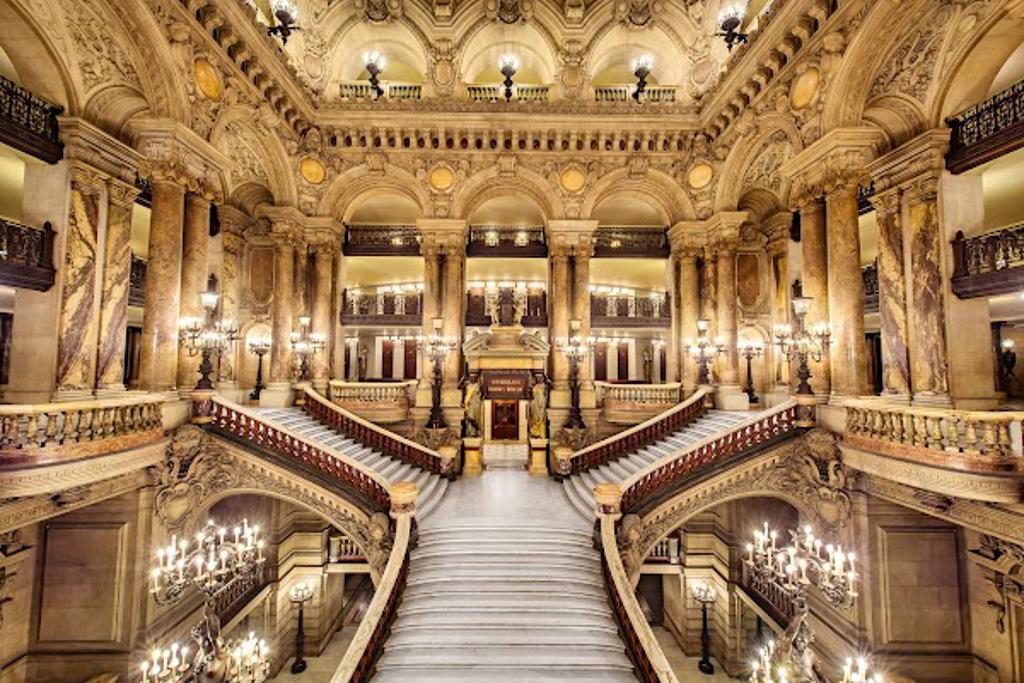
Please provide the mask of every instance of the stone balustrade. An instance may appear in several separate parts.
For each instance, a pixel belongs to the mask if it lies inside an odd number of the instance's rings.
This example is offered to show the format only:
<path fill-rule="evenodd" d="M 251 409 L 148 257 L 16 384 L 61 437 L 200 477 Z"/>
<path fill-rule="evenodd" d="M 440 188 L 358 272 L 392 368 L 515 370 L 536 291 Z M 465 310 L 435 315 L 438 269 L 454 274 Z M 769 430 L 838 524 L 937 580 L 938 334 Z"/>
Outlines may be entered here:
<path fill-rule="evenodd" d="M 500 84 L 468 85 L 467 90 L 468 99 L 479 102 L 497 102 L 505 99 L 505 86 Z M 527 85 L 513 84 L 512 89 L 512 100 L 524 102 L 546 102 L 550 91 L 550 85 Z"/>
<path fill-rule="evenodd" d="M 416 381 L 412 380 L 401 382 L 347 382 L 333 379 L 329 384 L 329 398 L 334 404 L 363 418 L 377 424 L 396 424 L 407 420 L 415 399 Z"/>
<path fill-rule="evenodd" d="M 658 384 L 617 384 L 599 381 L 594 383 L 597 391 L 597 400 L 602 409 L 602 418 L 613 424 L 635 424 L 651 418 L 679 404 L 682 398 L 682 385 L 678 383 Z"/>
<path fill-rule="evenodd" d="M 626 102 L 632 99 L 636 89 L 636 85 L 615 85 L 611 86 L 594 86 L 595 102 Z M 676 86 L 660 86 L 648 85 L 640 97 L 640 102 L 661 103 L 672 103 L 676 102 L 677 90 Z"/>
<path fill-rule="evenodd" d="M 395 83 L 383 82 L 379 85 L 384 91 L 380 98 L 395 100 L 420 100 L 422 96 L 422 85 L 409 83 Z M 339 93 L 342 100 L 365 99 L 372 99 L 374 95 L 373 87 L 366 81 L 345 83 L 339 84 Z"/>
<path fill-rule="evenodd" d="M 162 414 L 163 396 L 129 394 L 119 399 L 30 405 L 0 405 L 0 468 L 61 462 L 70 459 L 82 459 L 117 452 L 156 441 L 163 437 Z"/>
<path fill-rule="evenodd" d="M 899 458 L 964 470 L 983 472 L 1021 471 L 1024 467 L 1022 456 L 1022 423 L 1024 412 L 969 411 L 897 406 L 873 399 L 846 404 L 846 427 L 843 439 L 845 443 Z"/>

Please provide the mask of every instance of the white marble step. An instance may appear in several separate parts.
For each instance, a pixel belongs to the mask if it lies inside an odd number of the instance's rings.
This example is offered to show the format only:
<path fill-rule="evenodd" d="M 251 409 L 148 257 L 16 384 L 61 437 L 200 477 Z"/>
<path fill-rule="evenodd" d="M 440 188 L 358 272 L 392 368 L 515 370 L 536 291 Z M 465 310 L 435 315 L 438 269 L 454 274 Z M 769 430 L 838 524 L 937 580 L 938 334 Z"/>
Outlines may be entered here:
<path fill-rule="evenodd" d="M 525 617 L 542 619 L 551 616 L 585 614 L 599 616 L 612 616 L 606 596 L 577 595 L 573 596 L 511 593 L 505 594 L 492 594 L 483 599 L 478 595 L 450 593 L 443 595 L 422 596 L 417 599 L 404 598 L 398 612 L 399 616 L 407 616 L 411 619 L 419 618 L 442 621 L 450 619 L 454 621 L 462 619 L 465 613 L 484 617 L 495 614 L 511 621 Z"/>
<path fill-rule="evenodd" d="M 373 683 L 499 683 L 507 682 L 522 683 L 560 683 L 565 681 L 595 683 L 636 683 L 636 679 L 632 672 L 619 669 L 606 671 L 599 668 L 578 666 L 574 668 L 555 669 L 549 666 L 535 669 L 524 665 L 513 668 L 497 668 L 481 665 L 462 669 L 448 668 L 418 669 L 413 678 L 405 669 L 395 669 L 380 671 L 373 679 Z"/>
<path fill-rule="evenodd" d="M 511 646 L 501 643 L 485 644 L 481 643 L 465 646 L 456 643 L 448 647 L 433 645 L 420 645 L 392 646 L 390 637 L 385 644 L 384 653 L 377 667 L 380 672 L 396 669 L 425 668 L 475 668 L 481 666 L 507 668 L 521 668 L 541 670 L 554 667 L 583 672 L 595 669 L 607 671 L 613 670 L 631 671 L 632 667 L 625 656 L 621 642 L 609 645 L 579 644 L 568 647 L 560 643 L 541 645 L 527 645 Z M 419 681 L 419 677 L 409 677 L 409 681 Z"/>

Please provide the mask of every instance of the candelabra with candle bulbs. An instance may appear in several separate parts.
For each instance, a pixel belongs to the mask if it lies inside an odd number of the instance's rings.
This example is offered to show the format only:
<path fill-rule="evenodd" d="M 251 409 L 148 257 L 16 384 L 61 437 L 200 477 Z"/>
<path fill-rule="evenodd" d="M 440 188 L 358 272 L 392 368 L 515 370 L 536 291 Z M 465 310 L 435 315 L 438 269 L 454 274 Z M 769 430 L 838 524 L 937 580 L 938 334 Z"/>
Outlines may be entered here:
<path fill-rule="evenodd" d="M 515 54 L 503 54 L 499 62 L 500 72 L 504 77 L 503 85 L 504 87 L 504 95 L 506 102 L 512 101 L 514 83 L 513 78 L 517 72 L 520 64 L 519 59 Z"/>
<path fill-rule="evenodd" d="M 299 330 L 292 333 L 290 341 L 292 351 L 297 355 L 300 361 L 299 365 L 300 381 L 310 381 L 311 361 L 312 357 L 326 348 L 326 339 L 323 335 L 311 333 L 311 317 L 302 315 L 299 319 Z"/>
<path fill-rule="evenodd" d="M 448 354 L 457 347 L 457 340 L 443 335 L 442 331 L 444 320 L 436 317 L 432 322 L 432 334 L 418 337 L 418 344 L 432 364 L 433 376 L 431 388 L 432 392 L 432 402 L 430 414 L 427 425 L 427 429 L 445 429 L 447 425 L 441 406 L 442 374 L 443 364 Z"/>
<path fill-rule="evenodd" d="M 776 662 L 776 642 L 772 640 L 758 650 L 758 656 L 751 664 L 751 675 L 748 683 L 788 683 L 790 679 L 786 667 Z"/>
<path fill-rule="evenodd" d="M 709 338 L 708 333 L 710 324 L 708 320 L 701 320 L 697 321 L 698 335 L 697 339 L 684 339 L 684 344 L 698 361 L 699 373 L 698 381 L 701 386 L 710 384 L 709 370 L 710 362 L 726 351 L 724 340 L 719 338 L 713 340 Z"/>
<path fill-rule="evenodd" d="M 702 621 L 701 640 L 701 658 L 698 664 L 698 670 L 707 675 L 712 675 L 715 669 L 710 659 L 710 635 L 708 627 L 708 607 L 714 604 L 717 598 L 717 592 L 711 584 L 703 580 L 698 580 L 691 585 L 691 593 L 694 599 L 701 604 Z"/>
<path fill-rule="evenodd" d="M 303 581 L 294 585 L 289 592 L 289 600 L 298 609 L 294 661 L 291 667 L 291 673 L 296 674 L 303 672 L 308 667 L 303 655 L 305 639 L 304 626 L 304 604 L 312 598 L 314 592 L 312 586 Z"/>
<path fill-rule="evenodd" d="M 379 77 L 386 67 L 386 59 L 382 54 L 374 51 L 366 53 L 363 57 L 365 67 L 369 75 L 369 83 L 375 100 L 384 95 L 384 89 L 380 84 Z"/>
<path fill-rule="evenodd" d="M 648 85 L 647 78 L 650 74 L 653 67 L 653 57 L 649 54 L 644 54 L 632 59 L 631 66 L 633 72 L 637 79 L 637 85 L 631 97 L 639 104 Z"/>
<path fill-rule="evenodd" d="M 255 387 L 250 395 L 250 399 L 258 401 L 265 386 L 263 379 L 264 356 L 271 350 L 271 340 L 266 338 L 259 338 L 248 341 L 248 350 L 258 356 L 258 362 Z"/>
<path fill-rule="evenodd" d="M 567 422 L 564 424 L 565 429 L 574 430 L 582 430 L 587 428 L 582 416 L 580 401 L 580 368 L 583 361 L 588 358 L 594 344 L 593 337 L 584 337 L 580 334 L 582 327 L 582 321 L 575 319 L 570 321 L 570 334 L 568 338 L 560 341 L 558 345 L 558 350 L 566 355 L 569 365 L 570 408 Z"/>
<path fill-rule="evenodd" d="M 285 45 L 292 33 L 302 29 L 297 25 L 298 17 L 298 12 L 297 8 L 292 0 L 274 0 L 272 7 L 273 15 L 277 22 L 274 26 L 268 27 L 267 34 L 272 36 L 277 35 L 281 38 L 282 44 Z"/>
<path fill-rule="evenodd" d="M 736 45 L 748 42 L 749 36 L 740 30 L 746 10 L 742 3 L 735 2 L 723 7 L 718 16 L 719 31 L 716 35 L 723 38 L 730 52 Z"/>
<path fill-rule="evenodd" d="M 175 642 L 166 648 L 156 648 L 140 666 L 141 676 L 140 683 L 192 683 L 205 680 L 214 680 L 226 683 L 262 683 L 268 679 L 270 665 L 268 644 L 251 632 L 244 639 L 223 641 L 218 634 L 207 629 L 206 620 L 192 629 L 192 637 L 197 647 L 194 651 Z"/>
<path fill-rule="evenodd" d="M 792 666 L 795 672 L 794 680 L 802 676 L 808 665 L 807 651 L 815 636 L 807 623 L 807 590 L 812 585 L 816 586 L 831 606 L 837 609 L 849 609 L 854 605 L 857 597 L 856 587 L 855 554 L 844 551 L 842 546 L 824 543 L 814 535 L 812 528 L 808 525 L 801 530 L 790 530 L 791 542 L 783 548 L 779 543 L 779 534 L 765 522 L 763 528 L 755 532 L 753 542 L 746 545 L 747 555 L 744 562 L 756 582 L 784 596 L 792 605 L 794 615 L 788 632 L 792 643 Z"/>
<path fill-rule="evenodd" d="M 798 364 L 797 375 L 800 381 L 797 391 L 797 395 L 810 396 L 814 393 L 808 381 L 812 376 L 809 367 L 809 360 L 821 362 L 828 350 L 831 340 L 831 327 L 826 323 L 821 323 L 808 330 L 805 324 L 805 319 L 813 299 L 808 297 L 795 297 L 791 303 L 795 320 L 795 331 L 792 325 L 777 325 L 774 330 L 775 343 L 787 361 L 797 360 Z"/>
<path fill-rule="evenodd" d="M 764 350 L 763 344 L 755 342 L 741 342 L 738 347 L 739 356 L 745 359 L 746 363 L 747 378 L 745 390 L 749 398 L 751 404 L 757 403 L 759 399 L 754 388 L 752 368 L 752 359 L 762 357 Z"/>
<path fill-rule="evenodd" d="M 195 387 L 195 391 L 214 391 L 214 386 L 211 377 L 215 369 L 212 360 L 214 355 L 219 356 L 227 349 L 229 344 L 238 339 L 238 328 L 235 322 L 229 319 L 219 319 L 217 311 L 219 296 L 212 287 L 199 295 L 205 312 L 204 318 L 186 318 L 179 321 L 179 343 L 184 346 L 190 357 L 202 356 L 198 369 L 200 377 Z"/>
<path fill-rule="evenodd" d="M 839 683 L 883 683 L 883 677 L 879 674 L 870 672 L 868 660 L 863 657 L 858 657 L 857 659 L 847 658 L 843 668 L 843 677 Z"/>

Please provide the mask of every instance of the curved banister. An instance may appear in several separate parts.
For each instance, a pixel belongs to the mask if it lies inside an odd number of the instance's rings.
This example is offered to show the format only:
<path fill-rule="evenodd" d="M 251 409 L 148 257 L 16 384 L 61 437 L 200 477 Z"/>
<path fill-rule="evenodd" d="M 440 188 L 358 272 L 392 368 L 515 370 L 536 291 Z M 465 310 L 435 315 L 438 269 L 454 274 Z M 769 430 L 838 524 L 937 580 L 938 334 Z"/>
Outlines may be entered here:
<path fill-rule="evenodd" d="M 729 456 L 767 443 L 783 435 L 797 430 L 797 403 L 791 400 L 778 406 L 767 413 L 762 413 L 725 433 L 706 438 L 689 446 L 667 460 L 655 463 L 633 474 L 622 483 L 623 494 L 622 509 L 625 514 L 635 512 L 652 496 L 659 496 L 680 479 L 694 473 L 698 468 L 718 461 Z"/>
<path fill-rule="evenodd" d="M 615 517 L 607 515 L 600 515 L 600 528 L 602 551 L 602 567 L 611 605 L 622 636 L 638 676 L 643 683 L 678 683 L 678 679 L 674 673 L 643 613 L 624 568 L 616 541 Z"/>
<path fill-rule="evenodd" d="M 450 475 L 453 462 L 449 459 L 445 459 L 440 453 L 385 429 L 348 411 L 325 398 L 311 388 L 306 387 L 304 409 L 314 418 L 363 445 L 409 464 L 437 474 Z"/>
<path fill-rule="evenodd" d="M 260 447 L 271 451 L 298 464 L 314 469 L 337 481 L 371 503 L 375 511 L 388 511 L 391 506 L 390 484 L 387 479 L 370 468 L 332 449 L 326 448 L 286 428 L 263 419 L 258 414 L 215 395 L 212 401 L 211 426 Z"/>
<path fill-rule="evenodd" d="M 706 399 L 708 390 L 701 388 L 685 401 L 674 407 L 636 426 L 614 435 L 574 453 L 570 458 L 568 471 L 560 474 L 576 474 L 605 464 L 656 441 L 686 425 L 704 415 L 707 410 Z"/>
<path fill-rule="evenodd" d="M 363 683 L 372 677 L 376 663 L 382 653 L 383 645 L 397 611 L 408 573 L 413 520 L 409 515 L 399 515 L 396 520 L 395 538 L 387 565 L 368 608 L 341 662 L 331 679 L 331 683 Z"/>

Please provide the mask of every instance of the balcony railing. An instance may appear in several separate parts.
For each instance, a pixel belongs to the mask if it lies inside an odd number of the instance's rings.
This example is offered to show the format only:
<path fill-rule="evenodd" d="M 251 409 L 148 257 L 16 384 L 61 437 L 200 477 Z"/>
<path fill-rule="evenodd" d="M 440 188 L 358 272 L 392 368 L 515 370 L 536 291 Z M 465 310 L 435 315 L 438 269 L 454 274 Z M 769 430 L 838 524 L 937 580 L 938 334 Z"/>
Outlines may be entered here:
<path fill-rule="evenodd" d="M 0 219 L 0 284 L 39 291 L 47 291 L 53 286 L 55 279 L 55 270 L 53 260 L 54 232 L 50 223 L 44 223 L 42 229 L 30 227 L 17 222 Z"/>
<path fill-rule="evenodd" d="M 486 85 L 467 85 L 467 95 L 470 100 L 480 102 L 497 102 L 505 100 L 505 87 L 500 84 L 490 84 Z M 519 85 L 512 85 L 512 100 L 522 102 L 546 102 L 550 91 L 550 85 Z"/>
<path fill-rule="evenodd" d="M 422 324 L 422 292 L 392 292 L 356 293 L 346 290 L 343 295 L 342 323 L 349 325 L 394 325 L 417 326 Z"/>
<path fill-rule="evenodd" d="M 148 264 L 145 260 L 138 258 L 133 255 L 131 261 L 129 295 L 129 305 L 134 306 L 144 306 L 145 301 L 146 276 Z"/>
<path fill-rule="evenodd" d="M 877 313 L 879 310 L 879 300 L 878 265 L 877 260 L 872 264 L 862 269 L 862 273 L 864 293 L 864 307 L 865 313 Z"/>
<path fill-rule="evenodd" d="M 670 251 L 667 234 L 665 228 L 656 228 L 633 226 L 601 226 L 595 233 L 595 257 L 612 258 L 668 258 Z"/>
<path fill-rule="evenodd" d="M 0 77 L 0 141 L 12 147 L 49 163 L 57 163 L 63 156 L 63 146 L 59 141 L 58 116 L 64 109 L 42 99 L 6 78 Z"/>
<path fill-rule="evenodd" d="M 636 89 L 636 85 L 617 85 L 613 86 L 595 86 L 595 102 L 627 102 L 633 100 L 633 95 Z M 677 90 L 676 86 L 649 86 L 640 95 L 640 102 L 659 103 L 672 103 L 676 102 Z"/>
<path fill-rule="evenodd" d="M 131 395 L 123 398 L 94 401 L 57 403 L 34 405 L 0 405 L 0 469 L 24 466 L 35 466 L 103 455 L 133 448 L 159 440 L 163 436 L 162 411 L 163 396 Z"/>
<path fill-rule="evenodd" d="M 512 290 L 512 297 L 522 306 L 523 314 L 521 324 L 525 327 L 548 327 L 548 322 L 546 292 L 542 289 L 527 289 L 525 294 L 521 291 L 515 291 L 515 287 L 499 287 L 506 293 Z M 496 294 L 483 288 L 476 287 L 467 292 L 466 307 L 466 326 L 473 327 L 491 326 L 495 321 L 492 320 L 490 304 Z"/>
<path fill-rule="evenodd" d="M 1024 146 L 1024 81 L 1019 81 L 1007 89 L 946 121 L 952 129 L 951 147 L 947 157 L 947 168 L 954 173 L 962 173 Z"/>
<path fill-rule="evenodd" d="M 680 403 L 682 390 L 680 383 L 666 384 L 615 384 L 597 381 L 595 385 L 598 396 L 598 402 L 602 410 L 602 415 L 605 420 L 614 424 L 635 424 L 659 415 Z"/>
<path fill-rule="evenodd" d="M 667 298 L 664 294 L 646 295 L 591 292 L 591 323 L 593 328 L 626 327 L 671 327 L 671 315 Z"/>
<path fill-rule="evenodd" d="M 422 85 L 418 84 L 382 82 L 380 85 L 384 92 L 379 99 L 404 100 L 420 100 L 422 95 Z M 372 87 L 366 82 L 340 83 L 339 90 L 341 100 L 375 99 L 375 93 Z"/>
<path fill-rule="evenodd" d="M 344 409 L 376 424 L 395 424 L 403 422 L 409 418 L 410 411 L 415 399 L 416 380 L 401 382 L 346 382 L 332 379 L 329 385 L 329 397 L 332 402 Z"/>
<path fill-rule="evenodd" d="M 952 243 L 954 264 L 951 284 L 955 294 L 962 299 L 992 296 L 1019 292 L 1024 286 L 1024 223 L 965 239 L 962 232 L 957 233 Z"/>
<path fill-rule="evenodd" d="M 875 452 L 906 460 L 953 469 L 983 473 L 1024 471 L 1024 449 L 1022 445 L 1023 412 L 968 411 L 896 406 L 871 400 L 850 402 L 847 406 L 844 442 Z"/>
<path fill-rule="evenodd" d="M 742 584 L 750 598 L 774 620 L 780 625 L 788 625 L 796 614 L 796 607 L 789 594 L 773 582 L 744 566 L 742 580 Z"/>
<path fill-rule="evenodd" d="M 347 225 L 343 249 L 344 254 L 348 256 L 381 256 L 404 255 L 418 256 L 420 252 L 420 234 L 417 226 L 403 225 L 362 225 Z"/>
<path fill-rule="evenodd" d="M 534 227 L 479 225 L 470 227 L 467 245 L 467 257 L 528 257 L 543 258 L 548 255 L 544 226 Z"/>

